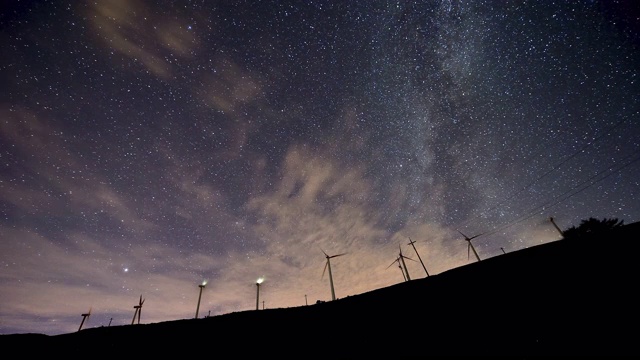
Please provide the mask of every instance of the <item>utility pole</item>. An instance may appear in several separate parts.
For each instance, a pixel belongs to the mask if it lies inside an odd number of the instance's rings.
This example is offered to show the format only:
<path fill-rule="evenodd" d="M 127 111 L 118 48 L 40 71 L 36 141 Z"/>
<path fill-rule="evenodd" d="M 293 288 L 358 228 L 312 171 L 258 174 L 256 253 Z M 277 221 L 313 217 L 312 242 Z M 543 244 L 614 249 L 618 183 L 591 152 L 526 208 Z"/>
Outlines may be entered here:
<path fill-rule="evenodd" d="M 550 217 L 549 219 L 550 221 L 556 229 L 560 234 L 563 238 L 564 236 L 563 231 L 559 228 L 555 222 L 553 217 Z"/>
<path fill-rule="evenodd" d="M 199 289 L 199 294 L 197 306 L 195 315 L 195 319 L 199 318 L 198 317 L 199 310 L 201 299 L 202 291 L 206 284 L 205 283 L 201 283 L 203 284 L 198 285 Z"/>
<path fill-rule="evenodd" d="M 417 255 L 420 262 L 428 277 L 430 276 L 419 254 L 414 244 L 416 242 L 410 239 L 412 238 L 409 238 L 410 241 L 409 244 L 410 245 L 413 247 L 416 254 Z"/>

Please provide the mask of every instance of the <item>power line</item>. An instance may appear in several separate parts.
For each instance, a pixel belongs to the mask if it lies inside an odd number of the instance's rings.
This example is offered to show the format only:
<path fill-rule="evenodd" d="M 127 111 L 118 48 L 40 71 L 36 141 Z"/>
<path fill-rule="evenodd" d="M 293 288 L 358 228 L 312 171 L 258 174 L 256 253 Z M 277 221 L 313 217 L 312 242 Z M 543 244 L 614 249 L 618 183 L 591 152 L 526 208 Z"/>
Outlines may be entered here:
<path fill-rule="evenodd" d="M 556 164 L 550 169 L 537 178 L 513 193 L 504 199 L 500 201 L 495 205 L 487 210 L 485 212 L 490 212 L 496 209 L 503 204 L 518 195 L 532 186 L 536 183 L 544 178 L 578 155 L 584 152 L 586 148 L 592 145 L 599 140 L 606 136 L 611 135 L 611 131 L 623 124 L 628 118 L 624 118 L 606 129 L 598 136 L 594 137 L 591 141 L 587 143 L 577 151 L 575 152 Z M 463 227 L 472 221 L 479 218 L 480 214 L 466 220 L 457 227 Z"/>
<path fill-rule="evenodd" d="M 599 172 L 589 178 L 571 189 L 555 197 L 556 201 L 548 205 L 554 198 L 528 211 L 527 214 L 511 222 L 485 233 L 486 236 L 503 230 L 532 217 L 538 214 L 537 210 L 541 208 L 549 209 L 574 196 L 601 181 L 615 174 L 634 163 L 640 160 L 640 155 L 614 170 L 610 167 Z M 579 187 L 590 181 L 608 170 L 612 171 L 605 176 L 588 184 L 580 189 L 576 190 Z M 628 156 L 628 158 L 634 155 L 638 154 L 638 152 Z M 575 191 L 572 194 L 571 191 Z"/>

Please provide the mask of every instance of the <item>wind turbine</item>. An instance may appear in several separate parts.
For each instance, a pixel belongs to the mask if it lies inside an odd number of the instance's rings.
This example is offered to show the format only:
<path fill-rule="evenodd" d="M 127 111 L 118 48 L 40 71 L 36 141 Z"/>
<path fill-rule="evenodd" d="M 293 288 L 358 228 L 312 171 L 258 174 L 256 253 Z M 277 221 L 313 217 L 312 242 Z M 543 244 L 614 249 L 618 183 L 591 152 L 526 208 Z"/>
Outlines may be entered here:
<path fill-rule="evenodd" d="M 326 263 L 323 272 L 321 279 L 323 276 L 328 267 L 329 272 L 329 276 L 331 289 L 332 300 L 335 300 L 335 294 L 333 281 L 331 267 L 330 263 L 330 259 L 333 258 L 347 254 L 345 253 L 334 255 L 328 255 L 325 251 L 321 250 L 325 255 L 326 259 Z"/>
<path fill-rule="evenodd" d="M 411 245 L 416 253 L 420 262 L 428 277 L 430 276 L 416 248 L 414 244 L 416 242 L 409 238 L 410 241 L 408 245 Z"/>
<path fill-rule="evenodd" d="M 91 314 L 91 307 L 88 312 L 80 315 L 84 317 L 83 318 L 78 330 L 79 331 L 81 330 L 83 325 L 85 321 Z"/>
<path fill-rule="evenodd" d="M 473 239 L 481 235 L 482 234 L 478 234 L 474 236 L 470 237 L 468 237 L 460 231 L 458 229 L 458 231 L 465 239 L 468 243 L 468 259 L 469 257 L 469 250 L 470 248 L 473 252 L 475 256 L 478 261 L 482 261 L 481 260 L 476 251 L 471 241 Z"/>
<path fill-rule="evenodd" d="M 400 269 L 402 273 L 404 280 L 407 281 L 407 278 L 401 264 L 400 263 L 400 259 L 399 257 L 391 263 L 387 268 L 387 269 L 393 265 L 393 264 L 397 262 Z"/>
<path fill-rule="evenodd" d="M 142 297 L 142 295 L 140 295 L 139 304 L 134 306 L 135 311 L 134 314 L 131 324 L 132 325 L 133 325 L 137 317 L 138 322 L 137 320 L 138 325 L 140 323 L 141 311 L 142 306 L 145 300 Z"/>

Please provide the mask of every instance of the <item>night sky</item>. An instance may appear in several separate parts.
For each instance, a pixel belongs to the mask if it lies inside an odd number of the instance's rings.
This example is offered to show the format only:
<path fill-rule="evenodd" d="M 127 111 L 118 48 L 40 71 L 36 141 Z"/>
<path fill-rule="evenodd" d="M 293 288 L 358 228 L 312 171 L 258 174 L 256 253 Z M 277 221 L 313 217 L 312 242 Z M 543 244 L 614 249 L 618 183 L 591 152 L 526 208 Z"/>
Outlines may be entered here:
<path fill-rule="evenodd" d="M 330 260 L 336 299 L 355 295 L 406 281 L 398 260 L 401 251 L 411 279 L 426 277 L 420 258 L 431 276 L 476 261 L 461 232 L 469 237 L 482 260 L 561 238 L 549 217 L 563 230 L 589 217 L 622 219 L 626 224 L 640 221 L 640 12 L 635 1 L 192 1 L 9 1 L 2 4 L 0 29 L 0 333 L 66 333 L 78 331 L 83 313 L 92 312 L 82 328 L 130 324 L 142 295 L 141 324 L 195 317 L 202 282 L 199 317 L 252 310 L 310 305 L 332 299 L 325 254 L 338 256 Z"/>

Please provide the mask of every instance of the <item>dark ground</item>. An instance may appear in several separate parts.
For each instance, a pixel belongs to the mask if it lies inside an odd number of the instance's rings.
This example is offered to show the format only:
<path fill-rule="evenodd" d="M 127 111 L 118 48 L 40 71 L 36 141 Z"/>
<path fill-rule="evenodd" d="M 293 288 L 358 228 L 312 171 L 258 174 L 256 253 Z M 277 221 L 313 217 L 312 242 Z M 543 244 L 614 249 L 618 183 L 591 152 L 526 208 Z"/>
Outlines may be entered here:
<path fill-rule="evenodd" d="M 245 311 L 199 319 L 178 320 L 159 323 L 85 329 L 79 332 L 52 336 L 37 334 L 0 335 L 0 345 L 4 351 L 17 351 L 24 354 L 43 351 L 50 355 L 115 357 L 128 356 L 221 355 L 237 358 L 243 355 L 314 357 L 320 356 L 341 357 L 352 355 L 480 356 L 505 355 L 522 357 L 543 355 L 574 356 L 640 355 L 640 344 L 637 327 L 640 319 L 638 287 L 640 244 L 640 222 L 623 226 L 598 237 L 560 240 L 487 259 L 438 274 L 330 302 L 291 308 Z"/>

